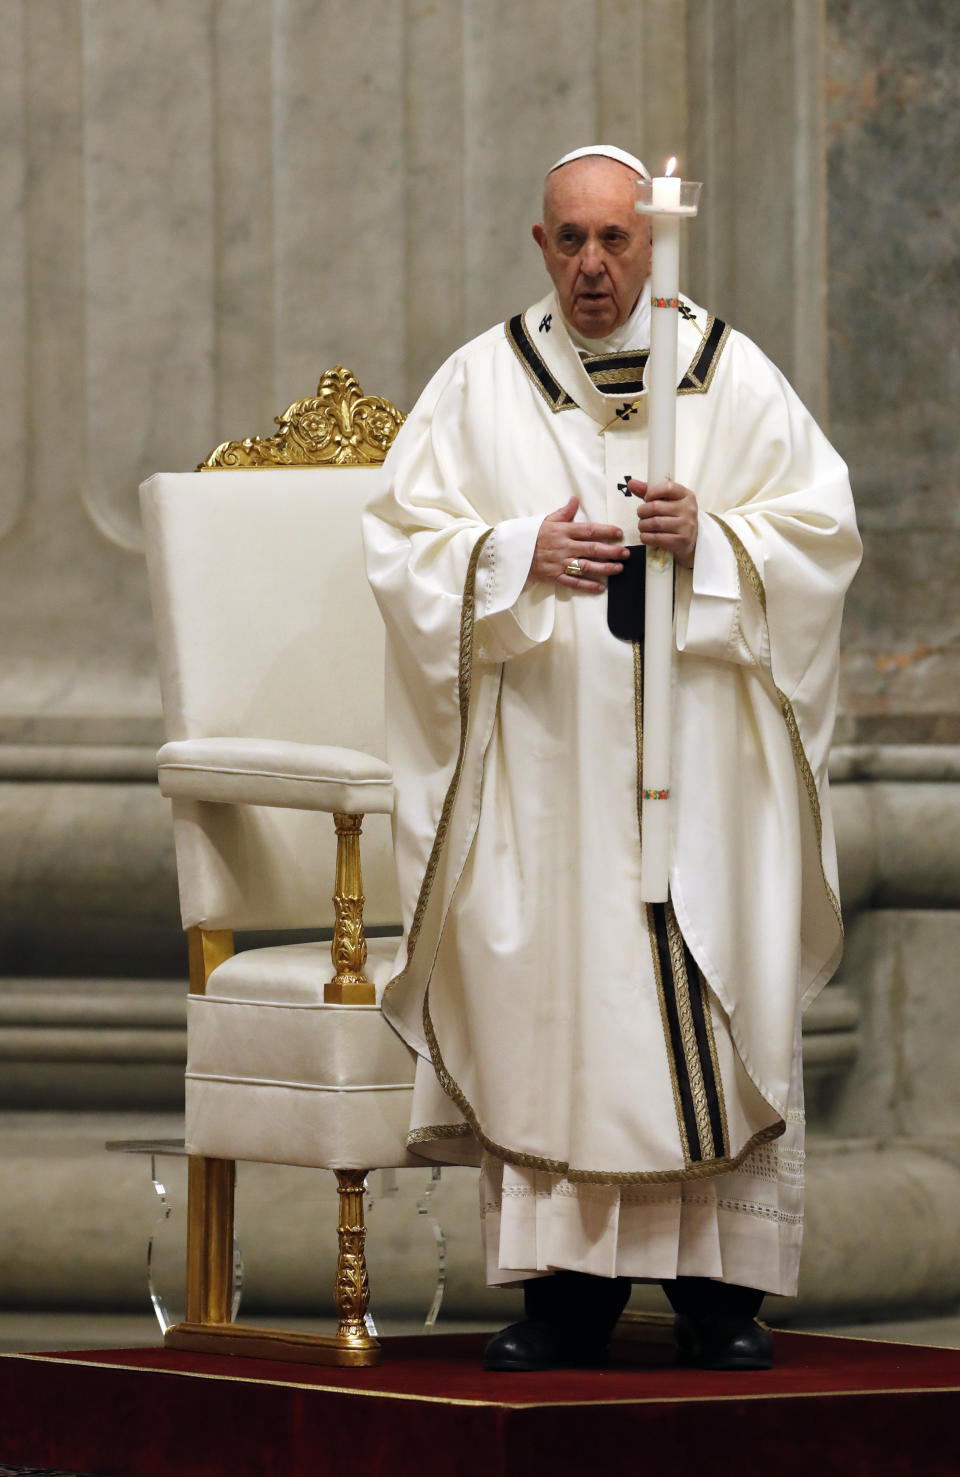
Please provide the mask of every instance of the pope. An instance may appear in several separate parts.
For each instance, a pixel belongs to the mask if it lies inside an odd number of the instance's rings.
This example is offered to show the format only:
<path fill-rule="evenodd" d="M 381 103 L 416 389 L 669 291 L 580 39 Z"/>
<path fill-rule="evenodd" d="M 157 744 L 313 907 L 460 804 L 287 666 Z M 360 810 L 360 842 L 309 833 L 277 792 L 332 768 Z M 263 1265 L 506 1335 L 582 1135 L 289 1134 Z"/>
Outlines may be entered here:
<path fill-rule="evenodd" d="M 388 751 L 397 778 L 396 847 L 405 935 L 382 1008 L 419 1056 L 409 1146 L 427 1159 L 479 1164 L 487 1282 L 524 1285 L 525 1318 L 494 1336 L 484 1357 L 487 1368 L 520 1370 L 597 1363 L 635 1281 L 660 1281 L 675 1310 L 678 1357 L 692 1365 L 728 1369 L 769 1367 L 770 1336 L 755 1320 L 764 1292 L 795 1293 L 804 1209 L 800 1015 L 835 969 L 843 942 L 827 779 L 843 595 L 861 556 L 845 466 L 782 376 L 753 342 L 682 295 L 678 338 L 676 480 L 648 485 L 649 221 L 633 209 L 641 161 L 612 146 L 589 146 L 561 159 L 546 176 L 542 220 L 532 227 L 552 288 L 540 301 L 465 345 L 431 379 L 387 457 L 388 486 L 364 518 L 369 575 L 386 624 Z M 676 559 L 669 902 L 640 901 L 643 646 L 610 633 L 602 593 L 618 579 L 636 538 Z"/>

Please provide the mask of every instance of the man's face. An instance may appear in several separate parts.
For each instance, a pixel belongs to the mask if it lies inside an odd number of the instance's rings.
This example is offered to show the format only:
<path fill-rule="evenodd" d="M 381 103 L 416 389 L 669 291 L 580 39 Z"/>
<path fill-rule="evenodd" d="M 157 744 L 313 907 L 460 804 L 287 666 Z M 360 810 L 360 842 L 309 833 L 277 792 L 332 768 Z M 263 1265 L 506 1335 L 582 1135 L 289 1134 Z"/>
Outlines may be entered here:
<path fill-rule="evenodd" d="M 627 320 L 634 307 L 650 271 L 651 253 L 649 219 L 635 213 L 635 175 L 628 167 L 602 156 L 587 156 L 562 167 L 548 177 L 544 202 L 544 221 L 533 226 L 533 236 L 542 250 L 544 261 L 566 319 L 587 338 L 604 337 Z"/>

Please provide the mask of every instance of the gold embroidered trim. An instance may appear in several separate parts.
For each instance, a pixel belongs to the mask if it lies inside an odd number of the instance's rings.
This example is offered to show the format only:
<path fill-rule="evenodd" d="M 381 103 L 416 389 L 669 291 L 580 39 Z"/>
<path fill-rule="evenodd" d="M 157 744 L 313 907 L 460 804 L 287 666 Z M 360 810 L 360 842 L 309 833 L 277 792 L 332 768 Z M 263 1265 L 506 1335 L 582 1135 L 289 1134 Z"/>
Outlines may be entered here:
<path fill-rule="evenodd" d="M 649 347 L 592 354 L 578 346 L 577 353 L 591 378 L 605 369 L 627 368 L 632 366 L 641 371 L 645 369 L 650 353 Z"/>
<path fill-rule="evenodd" d="M 703 973 L 698 970 L 702 1007 L 709 1052 L 713 1069 L 714 1082 L 719 1108 L 724 1144 L 730 1144 L 730 1138 L 722 1077 L 719 1062 L 710 1007 L 711 992 Z"/>
<path fill-rule="evenodd" d="M 638 836 L 642 836 L 642 759 L 643 747 L 642 702 L 643 673 L 642 664 L 642 648 L 640 642 L 633 642 L 634 705 L 635 727 L 635 743 L 637 770 L 636 799 Z"/>
<path fill-rule="evenodd" d="M 412 1147 L 419 1143 L 437 1139 L 446 1139 L 472 1136 L 468 1123 L 461 1124 L 443 1124 L 427 1126 L 408 1132 L 406 1139 L 407 1146 Z"/>
<path fill-rule="evenodd" d="M 827 877 L 823 862 L 823 836 L 822 817 L 816 783 L 810 763 L 805 751 L 793 706 L 786 694 L 774 682 L 774 687 L 790 741 L 796 765 L 808 798 L 815 829 L 822 881 L 842 935 L 844 929 L 840 902 Z M 767 603 L 764 583 L 749 552 L 735 532 L 717 515 L 711 514 L 733 549 L 741 573 L 756 596 L 766 619 Z"/>
<path fill-rule="evenodd" d="M 609 369 L 590 371 L 589 363 L 585 362 L 585 367 L 592 382 L 597 388 L 642 380 L 643 376 L 643 367 L 621 367 Z M 644 390 L 637 393 L 646 393 Z"/>
<path fill-rule="evenodd" d="M 670 951 L 678 1018 L 684 1055 L 694 1108 L 702 1158 L 713 1158 L 716 1152 L 710 1120 L 710 1116 L 689 995 L 690 983 L 687 973 L 683 938 L 672 905 L 668 902 L 665 908 L 665 921 Z"/>
<path fill-rule="evenodd" d="M 459 748 L 453 775 L 445 796 L 434 841 L 425 871 L 407 941 L 406 963 L 403 970 L 387 984 L 387 992 L 404 978 L 412 962 L 445 842 L 462 772 L 467 740 L 473 651 L 476 570 L 482 550 L 493 531 L 492 527 L 484 531 L 473 548 L 468 565 L 461 609 L 458 679 L 458 698 L 460 722 Z"/>
<path fill-rule="evenodd" d="M 442 1075 L 436 1063 L 440 1060 L 438 1047 L 433 1062 L 443 1088 L 464 1114 L 469 1130 L 487 1152 L 506 1163 L 559 1175 L 574 1184 L 606 1184 L 613 1185 L 682 1183 L 710 1178 L 738 1169 L 748 1155 L 761 1145 L 777 1138 L 786 1130 L 782 1119 L 755 1133 L 737 1154 L 717 1159 L 688 1163 L 683 1170 L 624 1171 L 582 1170 L 570 1167 L 567 1163 L 514 1150 L 496 1143 L 484 1133 L 469 1103 L 445 1069 Z M 430 1052 L 434 1052 L 435 1038 L 431 1030 Z"/>

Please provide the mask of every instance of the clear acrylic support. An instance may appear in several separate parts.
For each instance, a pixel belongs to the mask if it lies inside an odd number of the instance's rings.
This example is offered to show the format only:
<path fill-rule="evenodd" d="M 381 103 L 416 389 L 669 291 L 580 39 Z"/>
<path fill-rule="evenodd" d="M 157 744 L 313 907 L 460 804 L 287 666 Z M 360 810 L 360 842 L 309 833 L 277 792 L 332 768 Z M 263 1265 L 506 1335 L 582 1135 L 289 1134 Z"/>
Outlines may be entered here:
<path fill-rule="evenodd" d="M 433 1166 L 430 1171 L 430 1176 L 423 1193 L 417 1204 L 417 1214 L 426 1217 L 434 1235 L 437 1265 L 436 1284 L 432 1301 L 424 1322 L 425 1332 L 433 1332 L 441 1308 L 446 1286 L 446 1237 L 441 1223 L 434 1213 L 432 1202 L 435 1193 L 441 1182 L 441 1166 Z"/>
<path fill-rule="evenodd" d="M 367 1176 L 364 1188 L 364 1215 L 365 1223 L 368 1227 L 377 1199 L 383 1200 L 389 1195 L 397 1194 L 396 1170 L 380 1170 L 379 1196 L 375 1196 L 372 1185 L 376 1171 Z M 368 1335 L 378 1339 L 379 1334 L 373 1313 L 372 1299 L 363 1318 Z"/>
<path fill-rule="evenodd" d="M 154 1259 L 155 1245 L 162 1227 L 170 1220 L 173 1208 L 168 1198 L 166 1186 L 158 1177 L 156 1167 L 157 1154 L 150 1154 L 150 1175 L 153 1187 L 160 1203 L 157 1219 L 148 1240 L 146 1258 L 148 1294 L 162 1334 L 177 1321 L 170 1313 L 163 1295 L 156 1285 L 154 1274 Z"/>
<path fill-rule="evenodd" d="M 446 1236 L 438 1213 L 437 1196 L 442 1187 L 441 1168 L 429 1167 L 399 1170 L 391 1168 L 375 1170 L 368 1177 L 365 1207 L 368 1229 L 366 1248 L 370 1275 L 371 1308 L 366 1317 L 368 1331 L 375 1336 L 410 1330 L 409 1303 L 427 1308 L 422 1325 L 424 1333 L 434 1331 L 442 1304 L 447 1281 L 447 1255 Z M 398 1299 L 397 1288 L 404 1289 Z"/>
<path fill-rule="evenodd" d="M 143 1155 L 148 1158 L 150 1182 L 158 1203 L 157 1214 L 148 1238 L 146 1250 L 146 1275 L 148 1296 L 162 1334 L 185 1317 L 184 1252 L 186 1229 L 186 1188 L 182 1187 L 179 1197 L 169 1189 L 168 1176 L 160 1177 L 157 1165 L 162 1158 L 185 1161 L 187 1157 L 183 1140 L 124 1140 L 107 1142 L 106 1147 L 109 1151 Z M 230 1317 L 236 1321 L 242 1301 L 244 1281 L 244 1264 L 241 1246 L 235 1234 L 233 1242 L 233 1294 Z M 181 1304 L 177 1313 L 170 1310 L 177 1303 Z"/>

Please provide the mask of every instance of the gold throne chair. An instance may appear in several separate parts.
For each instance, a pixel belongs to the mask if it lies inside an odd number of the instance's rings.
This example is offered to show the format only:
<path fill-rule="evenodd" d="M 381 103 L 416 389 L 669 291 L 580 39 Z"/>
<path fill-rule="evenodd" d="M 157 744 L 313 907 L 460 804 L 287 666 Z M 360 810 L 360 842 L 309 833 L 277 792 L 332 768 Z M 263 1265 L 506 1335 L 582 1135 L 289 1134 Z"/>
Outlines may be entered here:
<path fill-rule="evenodd" d="M 188 937 L 189 971 L 186 1145 L 189 1156 L 186 1318 L 164 1335 L 171 1347 L 350 1366 L 379 1363 L 379 1341 L 368 1332 L 363 1187 L 368 1170 L 419 1164 L 406 1150 L 415 1058 L 378 1009 L 399 940 L 365 937 L 364 921 L 396 925 L 399 913 L 389 828 L 394 783 L 383 753 L 383 630 L 364 572 L 360 534 L 361 509 L 382 483 L 382 463 L 404 416 L 388 400 L 364 395 L 353 374 L 339 366 L 323 375 L 316 396 L 295 402 L 277 421 L 276 435 L 220 444 L 194 474 L 155 474 L 140 489 L 166 737 L 158 756 L 159 787 L 172 803 L 181 914 Z M 231 1322 L 235 1164 L 240 1159 L 333 1169 L 340 1187 L 335 1336 L 307 1335 Z M 332 929 L 332 944 L 290 942 L 234 951 L 235 932 Z M 374 817 L 364 839 L 363 875 L 360 847 L 364 816 Z"/>

